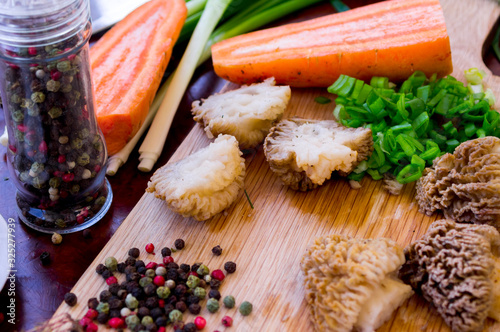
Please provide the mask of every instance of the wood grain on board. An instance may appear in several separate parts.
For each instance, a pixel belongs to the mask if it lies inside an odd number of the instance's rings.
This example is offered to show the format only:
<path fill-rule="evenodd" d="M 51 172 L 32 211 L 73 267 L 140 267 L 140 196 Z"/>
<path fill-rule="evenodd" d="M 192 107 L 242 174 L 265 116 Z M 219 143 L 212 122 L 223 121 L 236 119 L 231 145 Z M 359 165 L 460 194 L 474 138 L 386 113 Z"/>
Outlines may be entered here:
<path fill-rule="evenodd" d="M 123 262 L 130 247 L 141 247 L 141 260 L 160 262 L 159 250 L 164 246 L 173 246 L 174 239 L 183 238 L 186 243 L 186 248 L 173 254 L 176 262 L 190 264 L 202 261 L 212 269 L 221 268 L 226 261 L 235 261 L 238 266 L 236 273 L 227 276 L 220 290 L 222 295 L 234 295 L 238 304 L 247 299 L 254 304 L 254 310 L 250 316 L 243 317 L 234 309 L 222 309 L 213 315 L 204 308 L 201 313 L 207 320 L 206 331 L 225 330 L 220 319 L 227 314 L 234 318 L 234 326 L 226 330 L 245 331 L 307 331 L 312 329 L 304 296 L 303 276 L 300 270 L 300 261 L 306 247 L 318 236 L 336 233 L 360 238 L 389 237 L 404 246 L 421 237 L 433 221 L 442 216 L 436 215 L 429 217 L 419 213 L 414 197 L 414 185 L 406 185 L 401 196 L 392 196 L 383 190 L 382 183 L 364 178 L 361 189 L 353 190 L 344 179 L 335 177 L 320 188 L 304 193 L 294 191 L 283 186 L 280 181 L 270 170 L 263 154 L 262 146 L 245 154 L 247 170 L 245 188 L 254 206 L 253 210 L 242 191 L 229 210 L 205 222 L 199 222 L 176 215 L 151 194 L 145 194 L 73 289 L 80 299 L 78 305 L 72 308 L 63 303 L 56 312 L 54 318 L 67 312 L 77 319 L 84 315 L 88 298 L 94 297 L 107 287 L 103 279 L 95 273 L 95 267 L 111 255 Z M 488 72 L 481 59 L 483 42 L 495 24 L 500 12 L 500 7 L 496 0 L 441 0 L 452 45 L 452 54 L 456 77 L 463 79 L 463 69 L 478 67 Z M 420 296 L 414 296 L 391 317 L 378 331 L 450 331 L 436 312 Z M 329 97 L 325 89 L 293 89 L 290 104 L 284 116 L 296 115 L 308 118 L 331 119 L 333 106 L 314 103 L 314 98 L 320 95 Z M 202 128 L 196 125 L 169 162 L 174 162 L 209 144 Z M 489 77 L 488 81 L 500 101 L 500 84 L 497 77 Z M 158 248 L 158 255 L 146 255 L 143 248 L 150 241 Z M 485 331 L 500 331 L 500 324 L 487 321 Z M 223 255 L 216 257 L 211 252 L 211 248 L 219 244 L 223 249 Z M 194 317 L 186 313 L 184 321 L 193 321 Z"/>

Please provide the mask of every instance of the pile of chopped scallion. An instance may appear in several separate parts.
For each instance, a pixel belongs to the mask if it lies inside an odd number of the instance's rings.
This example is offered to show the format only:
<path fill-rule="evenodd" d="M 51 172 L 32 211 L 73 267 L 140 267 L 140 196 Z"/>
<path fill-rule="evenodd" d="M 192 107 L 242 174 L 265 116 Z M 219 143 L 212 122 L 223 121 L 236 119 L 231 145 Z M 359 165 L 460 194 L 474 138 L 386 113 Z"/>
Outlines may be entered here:
<path fill-rule="evenodd" d="M 431 165 L 435 158 L 447 152 L 452 152 L 461 143 L 467 140 L 487 136 L 500 136 L 500 114 L 491 108 L 494 104 L 494 97 L 490 89 L 484 90 L 482 83 L 483 73 L 474 68 L 466 71 L 467 86 L 451 76 L 439 79 L 434 75 L 428 79 L 423 72 L 416 72 L 398 87 L 391 83 L 384 77 L 373 77 L 370 84 L 342 74 L 337 81 L 328 88 L 329 92 L 337 95 L 334 115 L 339 122 L 348 127 L 363 127 L 372 129 L 374 141 L 374 150 L 369 160 L 362 162 L 349 176 L 350 180 L 360 181 L 367 172 L 374 180 L 382 179 L 385 172 L 394 175 L 397 181 L 403 184 L 418 180 L 422 175 L 424 168 Z"/>

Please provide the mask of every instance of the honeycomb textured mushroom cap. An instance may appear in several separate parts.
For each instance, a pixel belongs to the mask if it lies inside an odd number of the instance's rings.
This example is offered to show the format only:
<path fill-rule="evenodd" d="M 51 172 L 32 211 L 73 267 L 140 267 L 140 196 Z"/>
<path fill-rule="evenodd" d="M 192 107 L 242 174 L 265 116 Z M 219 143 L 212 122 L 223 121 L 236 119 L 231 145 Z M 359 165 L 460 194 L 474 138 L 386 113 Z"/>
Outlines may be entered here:
<path fill-rule="evenodd" d="M 489 314 L 493 301 L 499 301 L 492 296 L 495 286 L 492 279 L 495 263 L 494 253 L 500 244 L 500 235 L 495 228 L 487 225 L 463 224 L 447 219 L 443 219 L 434 222 L 422 239 L 413 243 L 405 249 L 406 262 L 401 269 L 399 274 L 401 279 L 412 286 L 416 290 L 421 292 L 426 300 L 432 303 L 443 318 L 453 331 L 481 331 L 485 320 Z"/>
<path fill-rule="evenodd" d="M 338 171 L 339 175 L 346 176 L 362 161 L 368 159 L 373 150 L 373 141 L 371 129 L 345 127 L 333 120 L 309 120 L 297 118 L 291 118 L 282 120 L 274 127 L 270 131 L 264 142 L 264 153 L 272 171 L 280 177 L 283 183 L 295 190 L 307 191 L 323 184 L 325 180 L 330 179 L 333 171 Z"/>
<path fill-rule="evenodd" d="M 393 311 L 413 293 L 410 287 L 393 277 L 404 262 L 403 248 L 398 245 L 393 240 L 385 238 L 373 239 L 355 239 L 337 235 L 332 235 L 318 238 L 307 250 L 301 262 L 301 267 L 305 276 L 305 285 L 306 299 L 309 305 L 313 324 L 316 331 L 351 331 L 355 328 L 359 331 L 372 331 L 380 326 L 385 320 L 389 318 Z M 368 312 L 378 311 L 381 315 L 373 315 Z M 373 303 L 373 307 L 366 307 L 367 303 Z M 362 314 L 366 314 L 365 318 L 361 319 Z M 370 300 L 376 298 L 375 302 Z M 379 300 L 384 297 L 384 301 Z"/>
<path fill-rule="evenodd" d="M 500 227 L 500 139 L 490 136 L 464 142 L 458 146 L 453 154 L 448 153 L 434 160 L 433 166 L 424 170 L 424 175 L 418 181 L 416 199 L 418 203 L 420 212 L 430 215 L 438 210 L 442 210 L 446 218 L 462 222 L 472 222 Z"/>
<path fill-rule="evenodd" d="M 234 136 L 242 149 L 253 148 L 262 142 L 268 133 L 270 129 L 282 116 L 287 106 L 291 96 L 291 90 L 289 86 L 276 86 L 274 78 L 269 78 L 262 82 L 250 85 L 245 85 L 237 89 L 213 95 L 200 101 L 193 101 L 191 113 L 192 112 L 195 121 L 199 122 L 203 127 L 208 137 L 213 138 L 220 134 L 228 134 Z"/>
<path fill-rule="evenodd" d="M 229 135 L 221 135 L 207 147 L 203 148 L 175 163 L 168 163 L 157 170 L 153 175 L 148 183 L 147 192 L 154 193 L 156 197 L 166 201 L 169 208 L 185 217 L 192 217 L 200 221 L 208 219 L 227 208 L 234 202 L 244 185 L 245 169 L 245 161 L 234 137 Z"/>

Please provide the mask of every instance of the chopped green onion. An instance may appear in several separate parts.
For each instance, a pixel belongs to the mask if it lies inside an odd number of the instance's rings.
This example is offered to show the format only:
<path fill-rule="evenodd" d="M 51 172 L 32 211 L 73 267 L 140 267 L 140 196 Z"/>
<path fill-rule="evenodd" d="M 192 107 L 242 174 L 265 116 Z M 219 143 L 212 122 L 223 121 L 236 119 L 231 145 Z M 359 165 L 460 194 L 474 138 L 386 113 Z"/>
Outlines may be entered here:
<path fill-rule="evenodd" d="M 315 101 L 316 102 L 320 104 L 326 104 L 331 103 L 331 99 L 328 98 L 323 96 L 319 96 L 314 99 Z"/>
<path fill-rule="evenodd" d="M 350 10 L 350 9 L 343 1 L 339 0 L 330 0 L 331 5 L 332 5 L 337 12 L 342 12 Z"/>

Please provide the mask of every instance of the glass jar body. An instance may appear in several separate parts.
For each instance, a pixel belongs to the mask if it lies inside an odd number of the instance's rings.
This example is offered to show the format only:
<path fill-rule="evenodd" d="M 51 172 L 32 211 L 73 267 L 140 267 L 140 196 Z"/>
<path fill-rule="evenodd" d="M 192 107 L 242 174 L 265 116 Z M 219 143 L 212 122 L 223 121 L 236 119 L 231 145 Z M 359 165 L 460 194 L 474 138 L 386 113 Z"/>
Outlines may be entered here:
<path fill-rule="evenodd" d="M 105 167 L 107 156 L 104 140 L 95 119 L 88 41 L 91 34 L 90 22 L 73 36 L 59 39 L 54 43 L 44 43 L 34 46 L 13 46 L 0 43 L 0 73 L 5 79 L 0 81 L 0 89 L 9 139 L 7 155 L 10 172 L 17 189 L 17 201 L 20 219 L 31 227 L 41 231 L 66 233 L 83 229 L 98 221 L 108 211 L 112 198 L 111 188 L 105 178 Z"/>

